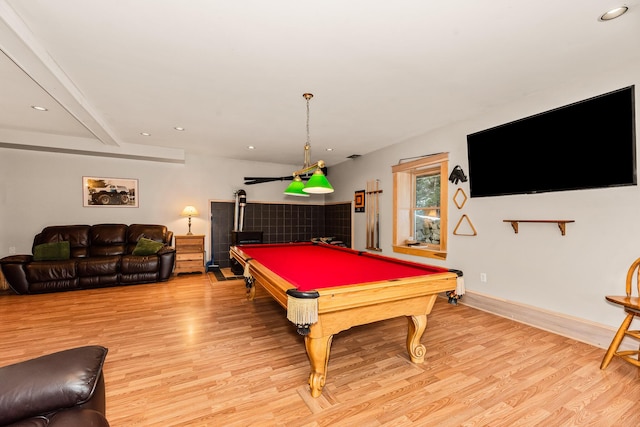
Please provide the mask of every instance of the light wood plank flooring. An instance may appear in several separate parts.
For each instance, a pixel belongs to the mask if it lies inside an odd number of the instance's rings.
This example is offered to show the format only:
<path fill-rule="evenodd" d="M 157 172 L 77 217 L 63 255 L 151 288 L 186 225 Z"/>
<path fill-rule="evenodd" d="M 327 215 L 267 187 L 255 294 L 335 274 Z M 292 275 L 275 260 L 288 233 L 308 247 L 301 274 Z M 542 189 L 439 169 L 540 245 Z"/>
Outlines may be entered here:
<path fill-rule="evenodd" d="M 452 307 L 443 299 L 437 300 L 422 341 L 427 346 L 426 363 L 418 365 L 410 363 L 405 347 L 407 320 L 400 318 L 359 327 L 335 335 L 332 345 L 327 384 L 321 398 L 310 398 L 306 382 L 309 371 L 303 340 L 285 318 L 284 310 L 259 290 L 256 301 L 246 301 L 243 281 L 236 280 L 217 281 L 212 273 L 176 276 L 166 283 L 28 296 L 0 295 L 0 366 L 74 346 L 100 344 L 110 348 L 105 367 L 108 418 L 113 427 L 146 426 L 570 426 L 640 426 L 640 380 L 637 369 L 615 359 L 606 371 L 599 370 L 603 350 L 461 305 Z"/>

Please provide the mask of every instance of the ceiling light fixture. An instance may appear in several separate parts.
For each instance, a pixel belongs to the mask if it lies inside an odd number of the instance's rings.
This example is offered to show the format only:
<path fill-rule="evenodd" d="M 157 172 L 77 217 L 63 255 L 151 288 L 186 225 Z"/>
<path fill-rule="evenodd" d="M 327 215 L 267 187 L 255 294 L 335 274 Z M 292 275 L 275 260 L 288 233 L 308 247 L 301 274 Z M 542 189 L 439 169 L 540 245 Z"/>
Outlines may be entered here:
<path fill-rule="evenodd" d="M 33 105 L 33 106 L 30 107 L 38 111 L 47 111 L 49 110 L 45 107 Z"/>
<path fill-rule="evenodd" d="M 326 167 L 323 160 L 319 160 L 318 162 L 311 164 L 310 157 L 310 150 L 309 117 L 309 101 L 313 98 L 313 94 L 309 93 L 304 93 L 303 97 L 306 101 L 307 116 L 306 121 L 306 132 L 307 136 L 306 143 L 304 147 L 304 163 L 302 169 L 293 172 L 293 181 L 287 188 L 284 193 L 285 195 L 300 196 L 306 197 L 310 194 L 325 194 L 335 191 L 324 174 L 322 169 Z M 309 173 L 314 172 L 305 185 L 300 176 Z"/>
<path fill-rule="evenodd" d="M 621 16 L 627 12 L 628 11 L 628 7 L 624 6 L 622 7 L 615 8 L 611 10 L 610 10 L 602 15 L 600 18 L 601 21 L 607 21 L 612 20 Z"/>

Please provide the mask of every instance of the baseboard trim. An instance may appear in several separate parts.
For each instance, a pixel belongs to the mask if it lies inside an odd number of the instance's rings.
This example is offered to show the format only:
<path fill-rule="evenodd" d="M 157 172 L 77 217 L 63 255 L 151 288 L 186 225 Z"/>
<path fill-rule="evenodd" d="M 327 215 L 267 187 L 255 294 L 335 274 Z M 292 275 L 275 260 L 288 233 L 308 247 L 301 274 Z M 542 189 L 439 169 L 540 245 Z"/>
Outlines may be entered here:
<path fill-rule="evenodd" d="M 457 304 L 462 304 L 506 318 L 531 326 L 604 349 L 608 347 L 616 331 L 611 327 L 600 324 L 527 305 L 471 291 L 467 291 Z M 629 344 L 629 349 L 635 348 Z M 627 346 L 623 345 L 621 349 Z"/>

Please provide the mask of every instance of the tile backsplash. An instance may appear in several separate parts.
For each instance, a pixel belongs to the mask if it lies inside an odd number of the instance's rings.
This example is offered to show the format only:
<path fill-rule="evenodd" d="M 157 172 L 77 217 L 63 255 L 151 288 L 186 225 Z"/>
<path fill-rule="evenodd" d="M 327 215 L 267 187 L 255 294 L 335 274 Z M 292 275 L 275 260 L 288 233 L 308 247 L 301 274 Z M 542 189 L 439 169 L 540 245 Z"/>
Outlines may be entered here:
<path fill-rule="evenodd" d="M 280 243 L 300 241 L 308 241 L 316 237 L 332 237 L 343 242 L 347 247 L 351 247 L 352 225 L 352 204 L 349 202 L 337 204 L 323 205 L 262 203 L 249 203 L 245 206 L 243 231 L 262 231 L 263 243 Z M 235 201 L 226 202 L 211 202 L 211 252 L 214 258 L 210 264 L 217 265 L 222 268 L 229 267 L 229 250 L 231 242 L 231 233 L 234 227 L 234 219 Z"/>

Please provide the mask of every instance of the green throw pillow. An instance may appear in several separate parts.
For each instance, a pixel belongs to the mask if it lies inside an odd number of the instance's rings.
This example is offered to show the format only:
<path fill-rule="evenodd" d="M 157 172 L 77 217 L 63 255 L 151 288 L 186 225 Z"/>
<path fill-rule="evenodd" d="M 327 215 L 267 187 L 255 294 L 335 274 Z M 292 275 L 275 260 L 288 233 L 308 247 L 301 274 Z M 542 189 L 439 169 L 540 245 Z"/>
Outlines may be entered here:
<path fill-rule="evenodd" d="M 70 245 L 68 241 L 63 241 L 61 242 L 46 243 L 35 246 L 34 248 L 33 261 L 43 261 L 66 260 L 70 258 Z"/>
<path fill-rule="evenodd" d="M 165 245 L 161 242 L 158 242 L 144 237 L 139 239 L 132 253 L 134 255 L 138 256 L 142 256 L 151 255 L 156 253 Z"/>

